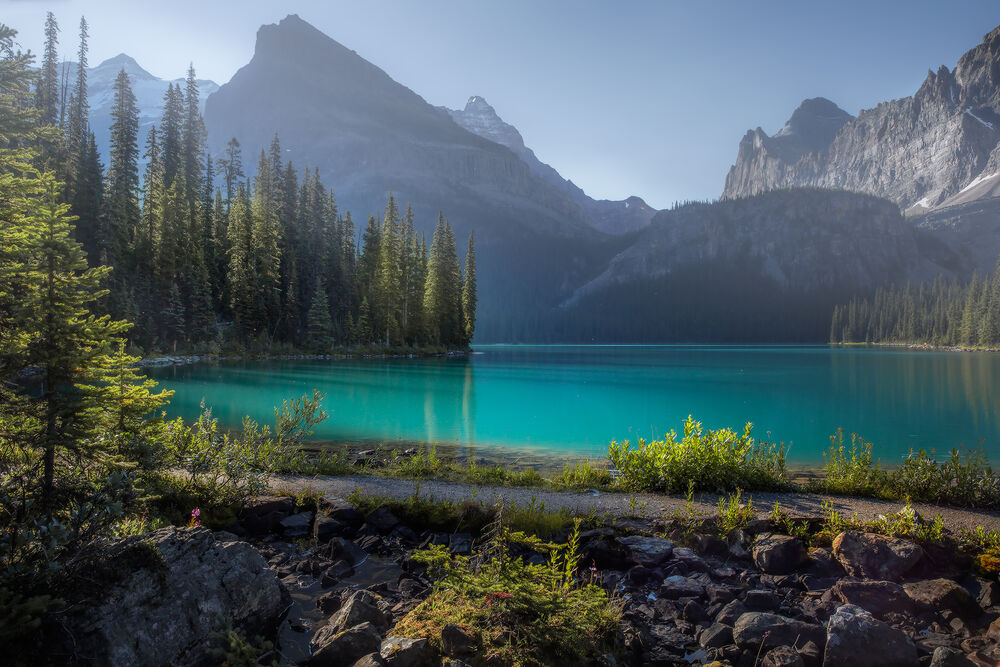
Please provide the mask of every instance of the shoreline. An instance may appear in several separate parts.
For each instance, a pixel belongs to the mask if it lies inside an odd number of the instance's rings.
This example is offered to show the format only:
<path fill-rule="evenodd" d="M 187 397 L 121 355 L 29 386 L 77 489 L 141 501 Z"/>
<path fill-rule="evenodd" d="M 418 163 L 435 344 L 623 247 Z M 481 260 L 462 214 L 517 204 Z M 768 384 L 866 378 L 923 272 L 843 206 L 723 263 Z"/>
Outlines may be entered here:
<path fill-rule="evenodd" d="M 365 475 L 336 476 L 274 475 L 270 481 L 271 490 L 300 492 L 307 490 L 324 495 L 346 497 L 357 491 L 365 495 L 405 500 L 417 494 L 427 499 L 459 503 L 472 500 L 489 505 L 500 499 L 524 507 L 543 505 L 547 510 L 568 510 L 577 514 L 597 513 L 621 517 L 657 518 L 685 512 L 688 507 L 686 497 L 649 492 L 632 493 L 591 489 L 580 491 L 565 491 L 522 487 L 479 485 L 430 479 L 416 480 Z M 802 492 L 744 492 L 743 497 L 753 501 L 758 516 L 768 515 L 776 502 L 797 518 L 820 518 L 824 515 L 823 504 L 830 503 L 839 512 L 865 520 L 899 511 L 906 502 Z M 1000 510 L 974 509 L 924 503 L 910 503 L 915 512 L 929 520 L 939 514 L 948 529 L 957 532 L 963 529 L 972 530 L 980 525 L 988 529 L 1000 529 Z M 695 493 L 691 505 L 699 518 L 718 514 L 718 500 L 727 496 L 713 493 Z"/>
<path fill-rule="evenodd" d="M 392 359 L 467 356 L 471 354 L 471 350 L 450 350 L 445 352 L 422 352 L 418 351 L 407 353 L 353 353 L 345 352 L 326 354 L 281 354 L 255 355 L 251 354 L 231 356 L 215 355 L 164 355 L 153 357 L 144 357 L 137 362 L 135 366 L 143 368 L 179 366 L 201 363 L 213 363 L 223 361 L 260 361 L 283 360 L 317 360 L 338 361 L 352 359 Z"/>

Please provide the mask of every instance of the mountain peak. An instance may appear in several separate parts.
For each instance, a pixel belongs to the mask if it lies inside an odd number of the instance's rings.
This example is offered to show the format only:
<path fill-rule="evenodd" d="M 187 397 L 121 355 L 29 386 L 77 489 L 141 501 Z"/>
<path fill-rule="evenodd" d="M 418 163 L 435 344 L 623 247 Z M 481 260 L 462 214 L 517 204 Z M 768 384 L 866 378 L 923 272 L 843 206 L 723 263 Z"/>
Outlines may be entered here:
<path fill-rule="evenodd" d="M 482 113 L 491 113 L 496 115 L 495 109 L 488 103 L 484 97 L 476 95 L 472 95 L 468 100 L 463 111 L 468 112 Z"/>
<path fill-rule="evenodd" d="M 92 69 L 95 71 L 109 71 L 116 75 L 120 70 L 124 69 L 128 75 L 135 79 L 157 79 L 151 74 L 139 65 L 135 59 L 124 53 L 120 53 L 111 58 L 105 60 Z"/>

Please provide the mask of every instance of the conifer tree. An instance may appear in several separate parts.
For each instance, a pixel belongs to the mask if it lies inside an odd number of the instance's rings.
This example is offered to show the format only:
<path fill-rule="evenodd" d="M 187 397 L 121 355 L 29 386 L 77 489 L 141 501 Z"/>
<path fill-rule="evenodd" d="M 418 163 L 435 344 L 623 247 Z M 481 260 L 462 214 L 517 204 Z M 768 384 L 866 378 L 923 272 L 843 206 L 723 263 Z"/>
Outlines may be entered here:
<path fill-rule="evenodd" d="M 477 300 L 476 267 L 474 243 L 474 235 L 470 232 L 465 260 L 465 266 L 462 292 L 463 339 L 466 345 L 470 344 L 474 336 L 476 315 Z"/>
<path fill-rule="evenodd" d="M 44 32 L 45 39 L 39 84 L 37 88 L 36 105 L 40 112 L 39 121 L 40 125 L 55 125 L 58 121 L 58 82 L 59 78 L 58 59 L 58 38 L 59 28 L 56 20 L 52 12 L 47 12 Z"/>
<path fill-rule="evenodd" d="M 89 126 L 88 118 L 89 108 L 87 82 L 88 54 L 88 26 L 85 18 L 81 16 L 80 27 L 80 38 L 76 76 L 70 103 L 69 113 L 66 136 L 67 148 L 67 159 L 66 172 L 73 180 L 68 183 L 70 193 L 75 190 L 75 180 L 81 164 L 86 155 Z"/>
<path fill-rule="evenodd" d="M 184 183 L 188 197 L 188 203 L 193 216 L 203 190 L 201 180 L 204 166 L 201 160 L 204 150 L 205 136 L 206 132 L 203 119 L 199 109 L 199 88 L 192 63 L 187 72 L 183 102 L 184 108 L 184 116 L 182 128 L 182 155 Z"/>
<path fill-rule="evenodd" d="M 71 200 L 72 210 L 76 217 L 75 236 L 84 247 L 86 255 L 92 267 L 106 262 L 109 239 L 103 203 L 103 170 L 93 134 L 88 134 L 78 166 Z"/>
<path fill-rule="evenodd" d="M 226 205 L 226 213 L 230 211 L 239 185 L 245 176 L 242 163 L 242 152 L 239 141 L 233 136 L 226 144 L 225 157 L 219 159 L 219 163 L 222 173 L 225 187 Z"/>
<path fill-rule="evenodd" d="M 139 224 L 140 213 L 139 202 L 138 145 L 138 133 L 139 113 L 128 75 L 123 68 L 117 75 L 114 86 L 114 100 L 111 110 L 112 123 L 110 137 L 110 162 L 107 177 L 107 203 L 108 225 L 111 232 L 111 246 L 110 261 L 119 268 L 119 274 L 126 272 L 131 275 L 136 267 L 126 265 L 125 260 L 131 256 Z"/>
<path fill-rule="evenodd" d="M 164 108 L 161 118 L 160 126 L 161 155 L 164 185 L 168 188 L 174 184 L 175 178 L 182 168 L 183 156 L 183 146 L 184 100 L 179 85 L 168 84 L 168 88 L 164 95 Z"/>
<path fill-rule="evenodd" d="M 326 289 L 318 277 L 313 292 L 314 296 L 307 315 L 307 343 L 313 351 L 319 353 L 327 353 L 332 343 L 333 325 Z"/>
<path fill-rule="evenodd" d="M 387 347 L 394 341 L 398 341 L 400 337 L 399 319 L 402 309 L 402 244 L 399 212 L 394 196 L 390 193 L 383 216 L 375 274 L 370 305 L 374 306 L 373 311 L 376 334 L 380 336 Z"/>

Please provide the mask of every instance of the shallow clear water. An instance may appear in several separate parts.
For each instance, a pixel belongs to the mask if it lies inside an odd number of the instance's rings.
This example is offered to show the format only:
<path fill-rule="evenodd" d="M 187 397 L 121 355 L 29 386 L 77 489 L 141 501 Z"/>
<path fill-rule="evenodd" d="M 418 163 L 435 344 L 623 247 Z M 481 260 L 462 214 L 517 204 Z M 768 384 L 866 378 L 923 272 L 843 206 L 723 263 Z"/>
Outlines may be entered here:
<path fill-rule="evenodd" d="M 838 426 L 874 442 L 877 455 L 886 463 L 895 463 L 912 448 L 936 449 L 940 454 L 956 446 L 983 446 L 994 464 L 1000 462 L 1000 354 L 913 351 L 903 349 L 806 346 L 479 346 L 470 357 L 373 360 L 227 362 L 149 369 L 164 387 L 177 390 L 167 414 L 194 418 L 203 399 L 225 426 L 237 426 L 245 413 L 264 423 L 273 423 L 273 406 L 316 388 L 326 393 L 324 405 L 331 417 L 316 429 L 316 439 L 358 442 L 436 442 L 476 446 L 479 452 L 495 447 L 582 456 L 604 456 L 608 441 L 657 437 L 672 429 L 679 430 L 689 413 L 709 427 L 739 427 L 751 420 L 756 437 L 788 444 L 790 463 L 818 463 Z"/>

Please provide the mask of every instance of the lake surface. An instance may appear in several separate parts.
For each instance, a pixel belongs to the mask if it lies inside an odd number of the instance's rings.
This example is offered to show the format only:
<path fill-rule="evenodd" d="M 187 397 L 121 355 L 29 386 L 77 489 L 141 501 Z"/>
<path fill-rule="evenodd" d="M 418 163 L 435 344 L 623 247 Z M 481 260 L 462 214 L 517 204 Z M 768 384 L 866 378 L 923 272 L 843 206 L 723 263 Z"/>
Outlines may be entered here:
<path fill-rule="evenodd" d="M 787 444 L 789 463 L 809 465 L 819 462 L 838 426 L 874 442 L 877 455 L 884 463 L 896 463 L 912 448 L 936 449 L 940 455 L 956 446 L 983 446 L 995 466 L 1000 458 L 1000 354 L 914 351 L 903 349 L 800 346 L 476 346 L 474 355 L 448 358 L 222 362 L 148 369 L 163 386 L 177 392 L 167 411 L 170 416 L 196 417 L 202 399 L 224 426 L 237 427 L 245 413 L 266 424 L 273 424 L 273 406 L 316 388 L 326 394 L 324 405 L 331 417 L 315 430 L 316 440 L 377 444 L 442 443 L 476 447 L 480 453 L 493 448 L 570 456 L 604 457 L 608 441 L 659 437 L 673 428 L 679 432 L 689 413 L 710 429 L 753 422 L 755 437 Z"/>

